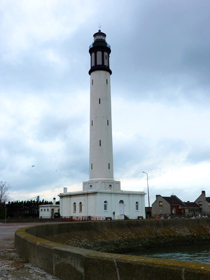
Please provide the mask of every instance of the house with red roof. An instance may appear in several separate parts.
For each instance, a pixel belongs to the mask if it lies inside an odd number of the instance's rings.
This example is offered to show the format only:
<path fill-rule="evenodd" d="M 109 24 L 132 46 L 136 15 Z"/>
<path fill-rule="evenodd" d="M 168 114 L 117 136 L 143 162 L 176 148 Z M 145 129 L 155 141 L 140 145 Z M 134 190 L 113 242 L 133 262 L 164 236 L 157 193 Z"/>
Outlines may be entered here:
<path fill-rule="evenodd" d="M 197 216 L 201 213 L 201 209 L 197 203 L 193 202 L 184 202 L 175 195 L 172 195 L 169 197 L 158 195 L 156 195 L 156 199 L 154 203 L 152 205 L 152 216 L 159 216 L 157 217 L 164 216 Z"/>
<path fill-rule="evenodd" d="M 199 206 L 202 210 L 201 209 L 202 213 L 202 214 L 206 215 L 210 215 L 210 197 L 206 197 L 206 195 L 205 191 L 202 191 L 200 196 L 195 200 L 195 203 L 199 205 Z"/>

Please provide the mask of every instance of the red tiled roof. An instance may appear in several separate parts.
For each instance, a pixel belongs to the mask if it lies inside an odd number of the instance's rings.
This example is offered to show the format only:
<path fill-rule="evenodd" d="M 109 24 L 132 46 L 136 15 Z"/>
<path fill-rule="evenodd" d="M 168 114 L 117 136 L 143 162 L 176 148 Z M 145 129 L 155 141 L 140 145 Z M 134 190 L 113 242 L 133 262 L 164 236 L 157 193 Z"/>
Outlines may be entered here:
<path fill-rule="evenodd" d="M 177 196 L 173 195 L 169 197 L 162 197 L 171 205 L 178 205 L 183 207 L 187 207 L 185 205 Z"/>
<path fill-rule="evenodd" d="M 187 208 L 199 208 L 199 205 L 194 202 L 184 202 L 184 204 L 185 204 Z"/>

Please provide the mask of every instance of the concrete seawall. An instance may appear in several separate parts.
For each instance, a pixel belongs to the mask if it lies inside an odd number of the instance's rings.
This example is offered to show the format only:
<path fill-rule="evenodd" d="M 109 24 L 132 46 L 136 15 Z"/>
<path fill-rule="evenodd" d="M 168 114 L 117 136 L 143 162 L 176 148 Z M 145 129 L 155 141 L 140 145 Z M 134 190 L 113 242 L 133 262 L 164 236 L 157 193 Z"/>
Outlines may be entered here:
<path fill-rule="evenodd" d="M 94 247 L 94 243 L 91 239 L 92 233 L 99 237 L 94 239 L 96 244 L 101 248 L 103 244 L 111 243 L 111 239 L 104 243 L 104 238 L 114 233 L 117 239 L 113 244 L 126 243 L 130 243 L 126 241 L 133 239 L 146 240 L 162 239 L 163 235 L 168 238 L 174 236 L 176 240 L 182 237 L 188 237 L 192 240 L 202 239 L 209 240 L 210 234 L 210 219 L 204 219 L 202 220 L 171 220 L 151 221 L 147 220 L 143 221 L 113 221 L 91 222 L 80 222 L 68 223 L 48 224 L 23 228 L 16 231 L 15 238 L 15 246 L 23 259 L 62 279 L 99 279 L 103 280 L 107 279 L 111 280 L 150 279 L 173 280 L 180 279 L 185 280 L 210 279 L 210 265 L 204 264 L 184 262 L 135 256 L 129 256 L 95 251 L 54 242 L 44 239 L 53 236 L 59 241 L 59 237 L 67 234 L 72 237 L 74 244 L 81 246 L 80 241 L 85 248 L 89 244 L 90 248 Z M 103 232 L 106 233 L 104 237 Z"/>

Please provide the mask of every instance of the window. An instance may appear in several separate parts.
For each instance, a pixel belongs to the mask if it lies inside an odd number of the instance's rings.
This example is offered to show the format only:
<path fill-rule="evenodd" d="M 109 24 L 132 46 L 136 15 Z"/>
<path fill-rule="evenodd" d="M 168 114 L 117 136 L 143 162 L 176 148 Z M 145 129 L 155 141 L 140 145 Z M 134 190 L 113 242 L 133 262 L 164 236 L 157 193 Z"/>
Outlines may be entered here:
<path fill-rule="evenodd" d="M 92 53 L 91 58 L 91 65 L 94 66 L 95 64 L 95 53 Z"/>
<path fill-rule="evenodd" d="M 159 201 L 159 206 L 163 206 L 163 202 L 161 201 Z"/>
<path fill-rule="evenodd" d="M 110 169 L 110 163 L 108 163 L 108 169 Z"/>
<path fill-rule="evenodd" d="M 200 201 L 198 202 L 199 206 L 202 206 L 202 201 Z"/>
<path fill-rule="evenodd" d="M 43 211 L 43 209 L 40 210 Z"/>
<path fill-rule="evenodd" d="M 136 202 L 136 211 L 140 210 L 139 209 L 139 202 Z"/>
<path fill-rule="evenodd" d="M 101 140 L 99 140 L 99 146 L 101 146 Z"/>
<path fill-rule="evenodd" d="M 112 185 L 109 185 L 110 190 L 112 187 Z"/>
<path fill-rule="evenodd" d="M 108 205 L 107 201 L 104 201 L 104 211 L 107 211 L 108 209 Z"/>
<path fill-rule="evenodd" d="M 46 210 L 49 211 L 49 209 Z"/>
<path fill-rule="evenodd" d="M 92 188 L 92 185 L 90 185 L 90 188 Z"/>
<path fill-rule="evenodd" d="M 79 205 L 79 211 L 81 214 L 82 210 L 82 202 L 80 202 Z"/>
<path fill-rule="evenodd" d="M 104 52 L 104 65 L 107 66 L 108 66 L 108 53 L 106 52 Z"/>
<path fill-rule="evenodd" d="M 76 203 L 74 201 L 73 206 L 73 211 L 75 214 L 76 210 Z"/>
<path fill-rule="evenodd" d="M 99 104 L 101 104 L 101 99 L 99 97 Z"/>
<path fill-rule="evenodd" d="M 107 126 L 109 126 L 109 120 L 107 120 Z"/>
<path fill-rule="evenodd" d="M 93 126 L 93 120 L 91 120 L 91 126 Z"/>
<path fill-rule="evenodd" d="M 92 86 L 93 84 L 93 78 L 92 80 Z"/>
<path fill-rule="evenodd" d="M 102 63 L 102 53 L 103 52 L 99 51 L 97 53 L 97 65 L 101 65 Z"/>
<path fill-rule="evenodd" d="M 43 210 L 46 211 L 46 209 Z"/>
<path fill-rule="evenodd" d="M 108 79 L 106 79 L 106 84 L 108 84 Z"/>
<path fill-rule="evenodd" d="M 93 164 L 91 162 L 91 169 L 93 169 Z"/>

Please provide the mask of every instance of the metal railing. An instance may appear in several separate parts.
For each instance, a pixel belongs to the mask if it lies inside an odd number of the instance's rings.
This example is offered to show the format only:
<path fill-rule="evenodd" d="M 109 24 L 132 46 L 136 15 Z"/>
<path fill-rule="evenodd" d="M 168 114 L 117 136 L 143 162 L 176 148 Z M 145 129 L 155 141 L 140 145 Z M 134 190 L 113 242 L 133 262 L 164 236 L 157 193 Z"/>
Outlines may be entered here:
<path fill-rule="evenodd" d="M 111 49 L 111 46 L 105 42 L 103 43 L 106 43 L 106 46 Z M 89 47 L 89 49 L 93 47 L 93 44 L 96 42 L 92 43 Z"/>

